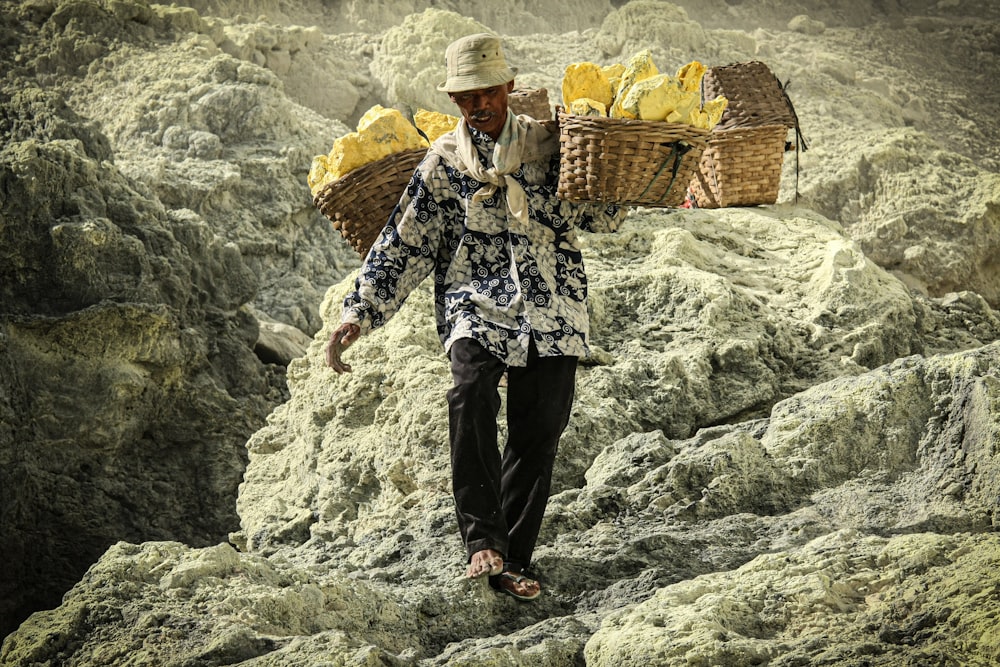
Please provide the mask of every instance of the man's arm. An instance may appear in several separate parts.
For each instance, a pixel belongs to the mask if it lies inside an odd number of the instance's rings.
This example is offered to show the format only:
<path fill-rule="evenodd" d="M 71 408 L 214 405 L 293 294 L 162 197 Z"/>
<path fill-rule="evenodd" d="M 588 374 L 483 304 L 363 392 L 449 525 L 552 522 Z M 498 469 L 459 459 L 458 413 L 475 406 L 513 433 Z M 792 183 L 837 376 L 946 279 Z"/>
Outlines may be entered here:
<path fill-rule="evenodd" d="M 617 231 L 627 216 L 628 208 L 617 204 L 604 204 L 595 203 L 583 205 L 580 216 L 577 221 L 578 226 L 585 231 L 596 233 L 611 233 Z"/>
<path fill-rule="evenodd" d="M 359 271 L 354 291 L 345 298 L 341 324 L 332 332 L 326 348 L 326 363 L 338 373 L 350 372 L 352 367 L 341 360 L 344 351 L 365 332 L 383 325 L 397 312 L 410 293 L 433 269 L 438 247 L 444 234 L 444 208 L 437 203 L 434 197 L 434 190 L 439 178 L 443 178 L 447 191 L 447 178 L 437 176 L 439 170 L 423 164 L 416 170 L 382 234 L 376 241 Z M 429 177 L 425 182 L 424 173 Z"/>

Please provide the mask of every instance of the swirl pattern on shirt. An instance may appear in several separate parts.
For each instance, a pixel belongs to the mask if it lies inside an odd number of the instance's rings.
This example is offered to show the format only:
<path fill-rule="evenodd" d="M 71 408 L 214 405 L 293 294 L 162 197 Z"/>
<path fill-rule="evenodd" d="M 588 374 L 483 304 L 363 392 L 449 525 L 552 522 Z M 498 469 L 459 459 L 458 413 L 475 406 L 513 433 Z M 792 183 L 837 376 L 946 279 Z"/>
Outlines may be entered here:
<path fill-rule="evenodd" d="M 525 224 L 510 215 L 502 190 L 478 203 L 471 198 L 484 184 L 462 173 L 431 152 L 416 169 L 380 237 L 372 247 L 358 275 L 354 291 L 345 298 L 344 320 L 356 322 L 365 330 L 381 326 L 401 307 L 407 297 L 427 276 L 433 274 L 437 331 L 446 350 L 458 338 L 473 338 L 508 365 L 524 366 L 530 341 L 533 337 L 540 355 L 584 356 L 588 334 L 587 283 L 582 254 L 577 242 L 577 231 L 614 232 L 625 213 L 615 205 L 587 205 L 556 198 L 559 156 L 524 164 L 512 175 L 526 192 L 529 218 Z M 488 136 L 472 131 L 482 164 L 488 166 L 494 143 Z"/>

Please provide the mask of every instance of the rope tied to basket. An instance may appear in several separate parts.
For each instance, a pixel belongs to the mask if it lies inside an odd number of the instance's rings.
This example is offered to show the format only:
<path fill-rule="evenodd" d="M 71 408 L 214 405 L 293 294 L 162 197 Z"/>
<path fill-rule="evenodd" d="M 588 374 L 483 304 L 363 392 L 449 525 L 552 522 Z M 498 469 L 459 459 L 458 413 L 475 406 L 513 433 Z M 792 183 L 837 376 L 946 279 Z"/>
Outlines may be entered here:
<path fill-rule="evenodd" d="M 685 124 L 568 114 L 560 107 L 557 111 L 560 147 L 560 169 L 557 195 L 560 199 L 575 201 L 612 202 L 629 206 L 675 207 L 682 204 L 686 195 L 686 187 L 676 187 L 676 183 L 687 184 L 695 173 L 710 131 Z"/>
<path fill-rule="evenodd" d="M 644 199 L 649 191 L 658 180 L 669 162 L 671 165 L 671 177 L 666 189 L 663 193 L 656 201 L 657 205 L 663 203 L 672 190 L 682 163 L 683 158 L 693 147 L 685 142 L 675 142 L 671 144 L 671 152 L 664 160 L 659 168 L 639 196 L 640 200 Z"/>
<path fill-rule="evenodd" d="M 799 162 L 799 154 L 808 150 L 808 146 L 801 130 L 798 117 L 787 91 L 792 80 L 789 79 L 783 84 L 775 77 L 783 98 L 793 119 L 794 124 L 795 136 L 795 203 L 798 203 L 799 191 L 799 175 L 800 171 Z"/>

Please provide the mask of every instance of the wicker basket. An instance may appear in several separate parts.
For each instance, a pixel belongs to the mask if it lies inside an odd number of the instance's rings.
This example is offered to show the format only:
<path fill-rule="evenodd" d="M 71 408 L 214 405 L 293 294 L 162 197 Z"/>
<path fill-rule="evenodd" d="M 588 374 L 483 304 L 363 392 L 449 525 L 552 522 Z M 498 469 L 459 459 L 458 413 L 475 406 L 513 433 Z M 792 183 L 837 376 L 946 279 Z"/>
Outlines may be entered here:
<path fill-rule="evenodd" d="M 516 115 L 524 114 L 541 121 L 553 119 L 553 114 L 546 89 L 517 88 L 508 95 L 508 106 Z"/>
<path fill-rule="evenodd" d="M 707 70 L 702 81 L 705 99 L 713 99 L 719 95 L 726 96 L 728 103 L 716 130 L 771 125 L 783 125 L 787 128 L 795 127 L 797 123 L 792 106 L 780 82 L 765 63 L 758 61 L 750 61 L 726 66 L 712 67 Z"/>
<path fill-rule="evenodd" d="M 572 115 L 560 110 L 558 114 L 560 137 L 560 169 L 557 195 L 565 200 L 604 202 L 651 207 L 679 207 L 684 201 L 688 185 L 696 172 L 709 132 L 686 124 Z"/>
<path fill-rule="evenodd" d="M 332 223 L 362 258 L 366 256 L 371 246 L 384 227 L 417 166 L 426 154 L 427 149 L 419 148 L 394 154 L 356 169 L 339 179 L 324 186 L 314 198 L 314 204 Z"/>
<path fill-rule="evenodd" d="M 788 130 L 784 125 L 768 125 L 758 127 L 730 129 L 712 133 L 701 158 L 700 167 L 691 183 L 691 189 L 699 206 L 705 208 L 769 204 L 775 203 L 779 194 L 783 157 Z"/>
<path fill-rule="evenodd" d="M 758 60 L 725 66 L 709 68 L 702 81 L 705 100 L 721 95 L 729 100 L 720 122 L 709 135 L 707 146 L 702 155 L 698 172 L 689 185 L 699 207 L 708 208 L 773 204 L 778 197 L 783 160 L 789 128 L 798 128 L 798 122 L 791 104 L 780 82 L 767 66 Z"/>

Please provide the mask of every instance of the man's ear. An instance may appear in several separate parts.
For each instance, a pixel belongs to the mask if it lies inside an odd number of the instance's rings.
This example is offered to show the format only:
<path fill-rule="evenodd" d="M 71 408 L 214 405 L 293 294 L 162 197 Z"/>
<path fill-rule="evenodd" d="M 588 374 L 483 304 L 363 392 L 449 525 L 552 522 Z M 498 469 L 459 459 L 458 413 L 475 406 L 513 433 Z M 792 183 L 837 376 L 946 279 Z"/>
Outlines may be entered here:
<path fill-rule="evenodd" d="M 514 80 L 511 80 L 507 85 L 507 92 L 509 93 L 513 91 L 515 86 L 515 84 Z"/>

